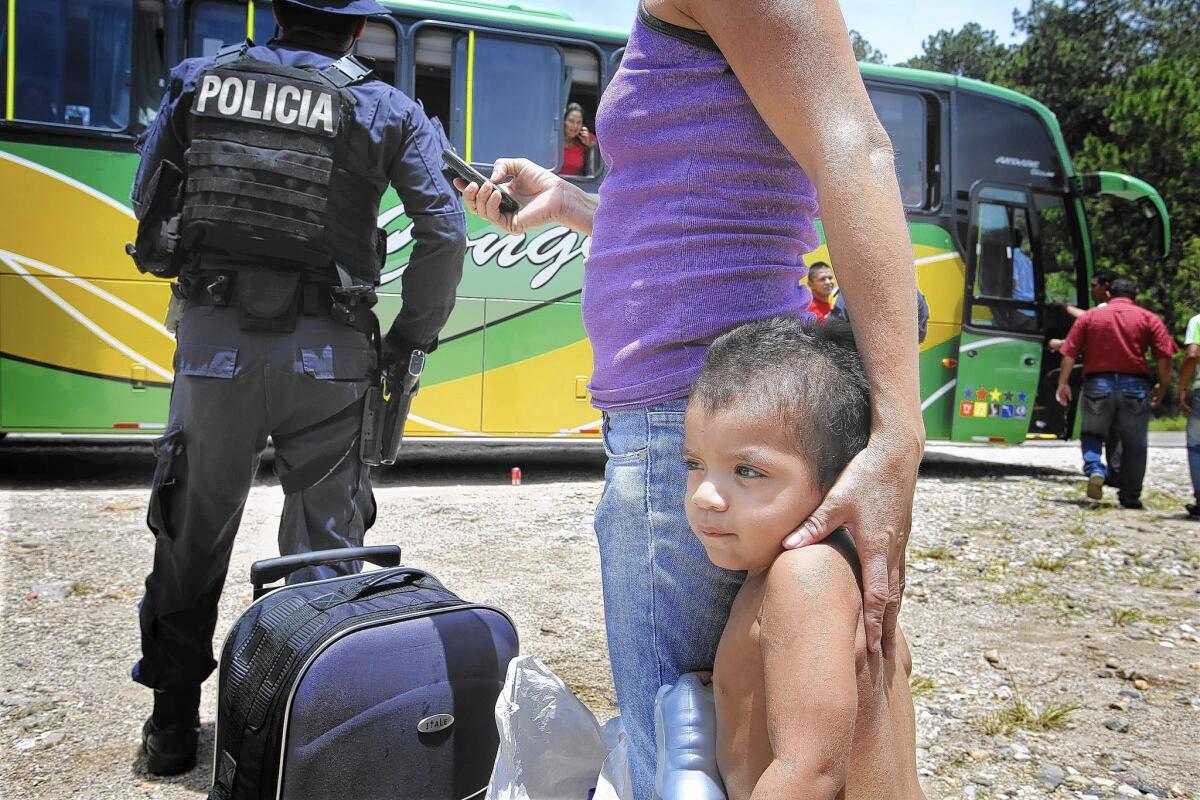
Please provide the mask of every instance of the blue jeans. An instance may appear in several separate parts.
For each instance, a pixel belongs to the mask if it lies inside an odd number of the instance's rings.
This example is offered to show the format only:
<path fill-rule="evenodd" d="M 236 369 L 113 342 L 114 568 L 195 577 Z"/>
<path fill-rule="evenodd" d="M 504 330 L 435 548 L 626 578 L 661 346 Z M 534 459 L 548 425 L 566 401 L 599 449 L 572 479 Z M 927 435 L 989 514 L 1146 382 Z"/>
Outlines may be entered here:
<path fill-rule="evenodd" d="M 688 526 L 684 510 L 687 476 L 683 461 L 683 422 L 686 399 L 644 409 L 606 414 L 602 432 L 608 457 L 605 486 L 596 510 L 595 527 L 600 549 L 607 636 L 617 698 L 630 745 L 630 765 L 635 797 L 639 800 L 650 797 L 655 768 L 654 698 L 659 686 L 672 683 L 684 672 L 712 669 L 718 642 L 744 574 L 715 567 Z"/>
<path fill-rule="evenodd" d="M 1191 409 L 1186 428 L 1186 435 L 1189 469 L 1195 502 L 1200 505 L 1200 388 L 1191 390 L 1190 401 Z"/>
<path fill-rule="evenodd" d="M 1132 375 L 1105 373 L 1086 376 L 1081 391 L 1081 441 L 1084 475 L 1108 475 L 1101 451 L 1114 428 L 1121 447 L 1121 467 L 1118 491 L 1119 499 L 1124 502 L 1136 502 L 1140 497 L 1146 467 L 1150 410 L 1149 385 L 1144 378 Z"/>

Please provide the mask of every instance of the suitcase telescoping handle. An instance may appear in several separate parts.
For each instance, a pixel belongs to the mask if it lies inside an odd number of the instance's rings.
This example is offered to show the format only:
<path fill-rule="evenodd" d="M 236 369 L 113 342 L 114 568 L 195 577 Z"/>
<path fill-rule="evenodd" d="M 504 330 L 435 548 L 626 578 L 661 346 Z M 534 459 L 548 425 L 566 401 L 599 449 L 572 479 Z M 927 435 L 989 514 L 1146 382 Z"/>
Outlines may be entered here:
<path fill-rule="evenodd" d="M 334 564 L 358 560 L 366 561 L 381 567 L 398 567 L 401 560 L 401 548 L 397 545 L 379 545 L 377 546 L 336 549 L 289 555 L 256 562 L 251 565 L 250 576 L 256 597 L 260 594 L 262 587 L 286 577 L 297 570 L 309 567 Z"/>

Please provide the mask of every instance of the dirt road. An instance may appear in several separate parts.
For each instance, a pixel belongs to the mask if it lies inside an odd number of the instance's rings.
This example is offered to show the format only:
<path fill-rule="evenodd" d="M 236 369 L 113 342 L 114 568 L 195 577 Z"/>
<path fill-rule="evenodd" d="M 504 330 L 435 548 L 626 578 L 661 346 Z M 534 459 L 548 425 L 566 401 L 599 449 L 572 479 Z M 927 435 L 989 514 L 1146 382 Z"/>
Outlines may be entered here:
<path fill-rule="evenodd" d="M 1145 512 L 1084 499 L 1075 447 L 1026 447 L 1004 450 L 934 445 L 922 470 L 909 553 L 908 593 L 902 618 L 914 651 L 920 771 L 929 798 L 1196 796 L 1200 789 L 1200 642 L 1200 525 L 1183 519 L 1182 504 L 1189 491 L 1184 450 L 1177 446 L 1152 449 Z M 208 790 L 205 768 L 169 781 L 149 780 L 137 762 L 138 734 L 150 700 L 127 676 L 138 649 L 136 607 L 153 548 L 143 520 L 153 459 L 145 445 L 6 442 L 0 449 L 0 517 L 3 521 L 0 646 L 0 796 L 7 798 L 198 798 Z M 400 542 L 407 563 L 428 568 L 464 598 L 499 605 L 515 617 L 524 652 L 539 656 L 604 719 L 616 712 L 606 652 L 591 513 L 601 487 L 602 455 L 591 449 L 457 448 L 412 447 L 404 464 L 384 475 L 377 492 L 380 518 L 367 543 Z M 247 605 L 249 563 L 275 554 L 275 528 L 283 499 L 267 469 L 250 496 L 223 603 L 219 632 Z M 204 757 L 210 757 L 214 706 L 211 680 L 204 697 Z M 509 486 L 509 467 L 522 466 L 524 485 Z"/>

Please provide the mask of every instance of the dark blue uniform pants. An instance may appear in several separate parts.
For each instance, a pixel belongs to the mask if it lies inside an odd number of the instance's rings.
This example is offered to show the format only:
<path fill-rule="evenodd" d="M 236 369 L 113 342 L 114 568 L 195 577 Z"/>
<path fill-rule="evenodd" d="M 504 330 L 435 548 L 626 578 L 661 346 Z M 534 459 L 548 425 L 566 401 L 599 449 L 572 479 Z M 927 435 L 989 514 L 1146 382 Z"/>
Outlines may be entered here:
<path fill-rule="evenodd" d="M 368 470 L 357 457 L 362 401 L 376 358 L 366 335 L 324 316 L 300 316 L 293 333 L 241 332 L 236 309 L 198 306 L 185 309 L 177 334 L 174 380 L 167 433 L 156 442 L 157 463 L 147 521 L 156 538 L 154 564 L 140 608 L 143 657 L 133 669 L 133 679 L 154 689 L 175 690 L 199 686 L 215 667 L 212 646 L 218 606 L 240 518 L 269 435 L 275 446 L 275 469 L 286 495 L 279 531 L 280 552 L 286 554 L 360 545 L 376 514 Z M 292 582 L 320 579 L 359 569 L 360 564 L 309 569 L 292 575 Z"/>

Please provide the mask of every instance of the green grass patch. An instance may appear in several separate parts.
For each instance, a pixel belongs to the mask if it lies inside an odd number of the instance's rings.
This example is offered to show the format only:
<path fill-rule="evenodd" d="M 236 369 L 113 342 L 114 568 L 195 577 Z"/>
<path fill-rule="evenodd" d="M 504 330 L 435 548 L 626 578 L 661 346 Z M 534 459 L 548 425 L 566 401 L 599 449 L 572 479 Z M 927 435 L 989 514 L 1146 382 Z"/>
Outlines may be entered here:
<path fill-rule="evenodd" d="M 911 693 L 914 698 L 931 691 L 935 686 L 935 681 L 928 677 L 913 673 L 910 677 L 910 689 Z"/>
<path fill-rule="evenodd" d="M 1186 428 L 1187 416 L 1181 415 L 1171 417 L 1151 418 L 1149 425 L 1149 430 L 1153 432 L 1183 432 Z"/>
<path fill-rule="evenodd" d="M 1144 615 L 1139 609 L 1133 608 L 1114 608 L 1110 610 L 1110 619 L 1115 626 L 1126 626 L 1135 623 L 1144 619 Z"/>
<path fill-rule="evenodd" d="M 1120 544 L 1119 540 L 1110 535 L 1098 536 L 1094 535 L 1080 543 L 1080 547 L 1084 549 L 1092 549 L 1096 547 L 1114 547 Z"/>
<path fill-rule="evenodd" d="M 1159 572 L 1147 572 L 1138 576 L 1137 581 L 1138 585 L 1147 588 L 1169 588 L 1175 583 L 1176 579 L 1172 576 Z"/>
<path fill-rule="evenodd" d="M 928 559 L 941 561 L 950 560 L 955 560 L 956 557 L 950 549 L 940 545 L 929 549 L 919 550 L 914 551 L 914 557 L 924 559 Z"/>
<path fill-rule="evenodd" d="M 1151 490 L 1142 495 L 1141 500 L 1148 509 L 1159 511 L 1177 510 L 1181 510 L 1184 505 L 1189 502 L 1180 497 L 1170 493 L 1157 490 Z"/>
<path fill-rule="evenodd" d="M 1034 582 L 1020 583 L 1008 590 L 1001 598 L 1001 602 L 1011 605 L 1023 605 L 1036 604 L 1045 601 L 1045 592 L 1049 585 L 1035 581 Z"/>
<path fill-rule="evenodd" d="M 975 724 L 980 731 L 988 735 L 1010 735 L 1021 729 L 1039 732 L 1053 731 L 1063 728 L 1072 714 L 1081 707 L 1075 704 L 1052 704 L 1038 708 L 1030 703 L 1019 693 L 1015 693 L 1006 705 L 999 710 L 980 719 Z"/>
<path fill-rule="evenodd" d="M 1052 559 L 1041 557 L 1037 557 L 1030 562 L 1032 566 L 1040 570 L 1051 572 L 1059 572 L 1065 569 L 1067 563 L 1065 559 L 1061 558 Z"/>

